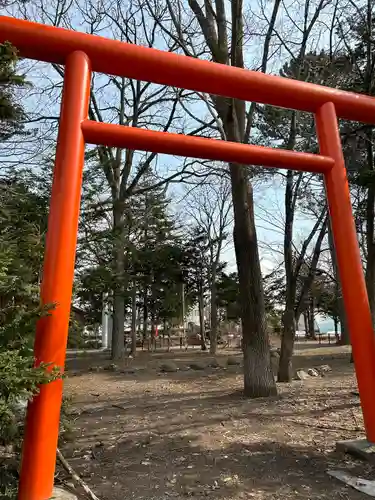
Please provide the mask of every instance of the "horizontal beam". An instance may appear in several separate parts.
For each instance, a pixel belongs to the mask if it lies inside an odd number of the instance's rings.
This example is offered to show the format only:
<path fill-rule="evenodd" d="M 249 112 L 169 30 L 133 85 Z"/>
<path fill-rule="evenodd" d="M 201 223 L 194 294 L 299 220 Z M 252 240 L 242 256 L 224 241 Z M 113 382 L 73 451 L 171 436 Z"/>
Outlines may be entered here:
<path fill-rule="evenodd" d="M 7 17 L 0 16 L 0 42 L 9 41 L 18 48 L 22 57 L 60 64 L 64 64 L 69 53 L 76 50 L 84 51 L 90 59 L 94 71 L 203 92 L 283 107 L 312 112 L 316 112 L 326 102 L 334 102 L 338 117 L 368 123 L 375 123 L 375 99 L 371 97 L 342 91 L 335 89 L 290 79 L 237 68 L 176 54 L 126 43 L 96 36 Z"/>
<path fill-rule="evenodd" d="M 225 141 L 165 132 L 161 132 L 86 120 L 81 124 L 85 140 L 90 144 L 102 145 L 167 154 L 219 161 L 278 168 L 288 169 L 318 173 L 323 173 L 328 171 L 332 168 L 334 163 L 332 159 L 328 157 L 306 153 L 302 153 L 279 149 L 268 148 Z"/>

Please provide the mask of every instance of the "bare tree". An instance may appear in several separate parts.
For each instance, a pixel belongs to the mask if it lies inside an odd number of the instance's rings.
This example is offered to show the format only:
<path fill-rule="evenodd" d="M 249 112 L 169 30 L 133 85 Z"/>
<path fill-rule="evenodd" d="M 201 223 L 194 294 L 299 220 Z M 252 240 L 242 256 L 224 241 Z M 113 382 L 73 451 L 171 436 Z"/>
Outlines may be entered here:
<path fill-rule="evenodd" d="M 182 181 L 194 174 L 194 162 L 158 160 L 157 154 L 138 153 L 132 150 L 100 146 L 95 149 L 90 150 L 89 163 L 100 165 L 106 181 L 98 201 L 102 209 L 111 212 L 110 223 L 112 234 L 112 254 L 110 258 L 113 276 L 112 285 L 113 314 L 112 359 L 122 358 L 124 351 L 124 329 L 125 311 L 124 296 L 129 277 L 125 274 L 125 265 L 127 241 L 127 210 L 129 199 L 155 187 L 172 182 Z M 203 131 L 217 128 L 211 116 L 195 120 L 193 111 L 187 118 L 187 112 L 199 98 L 191 93 L 123 78 L 95 74 L 92 84 L 89 118 L 94 121 L 116 123 L 122 125 L 194 134 Z M 120 0 L 55 0 L 51 3 L 43 2 L 37 6 L 25 6 L 22 12 L 24 17 L 30 17 L 49 24 L 87 31 L 88 33 L 109 36 L 122 41 L 144 45 L 148 47 L 156 46 L 171 51 L 176 49 L 176 44 L 172 39 L 165 42 L 158 21 L 147 16 L 142 3 L 137 0 L 131 0 L 125 4 Z M 142 187 L 142 180 L 149 169 L 155 173 L 155 186 Z M 63 68 L 56 65 L 54 67 L 58 75 L 63 76 Z M 55 91 L 59 95 L 59 87 L 53 81 Z M 180 104 L 184 98 L 184 107 Z"/>
<path fill-rule="evenodd" d="M 340 324 L 341 333 L 340 338 L 340 345 L 349 345 L 351 344 L 349 331 L 346 318 L 346 313 L 343 298 L 340 279 L 338 267 L 337 262 L 337 257 L 331 228 L 331 224 L 329 222 L 328 227 L 328 235 L 330 255 L 331 264 L 333 272 L 332 278 L 335 286 L 335 297 L 337 305 L 338 313 Z M 337 330 L 337 326 L 335 322 L 335 331 Z"/>
<path fill-rule="evenodd" d="M 285 235 L 284 244 L 284 255 L 286 282 L 286 288 L 285 307 L 283 315 L 283 330 L 278 378 L 278 382 L 287 382 L 291 381 L 293 375 L 292 366 L 292 359 L 296 327 L 298 321 L 306 306 L 306 300 L 313 283 L 321 251 L 322 242 L 326 234 L 328 219 L 326 207 L 321 213 L 307 238 L 306 238 L 298 255 L 296 253 L 291 240 L 292 231 L 287 231 Z M 317 236 L 312 253 L 311 260 L 306 262 L 306 252 L 315 235 Z M 305 267 L 308 271 L 302 276 L 300 276 Z M 298 284 L 301 289 L 298 291 Z"/>
<path fill-rule="evenodd" d="M 210 294 L 210 353 L 215 355 L 217 347 L 218 319 L 217 296 L 217 276 L 222 252 L 228 235 L 227 232 L 232 224 L 232 209 L 230 185 L 227 177 L 214 178 L 212 182 L 202 184 L 189 192 L 188 196 L 184 198 L 184 209 L 188 215 L 194 222 L 195 226 L 201 234 L 205 236 L 207 240 L 208 260 L 208 275 Z"/>
<path fill-rule="evenodd" d="M 270 364 L 269 341 L 265 323 L 265 308 L 256 230 L 255 226 L 253 192 L 248 170 L 246 166 L 233 163 L 229 165 L 234 215 L 234 242 L 239 278 L 242 318 L 244 365 L 244 394 L 251 397 L 269 396 L 276 394 L 276 387 Z M 232 0 L 230 12 L 227 12 L 227 4 L 222 0 L 205 0 L 200 3 L 196 0 L 188 0 L 189 9 L 180 1 L 167 0 L 167 10 L 160 22 L 165 33 L 181 47 L 185 55 L 194 57 L 203 53 L 217 63 L 244 68 L 244 30 L 245 18 L 242 0 Z M 207 99 L 221 124 L 223 138 L 235 142 L 249 142 L 252 122 L 252 108 L 247 109 L 246 102 L 210 95 Z M 265 72 L 269 54 L 271 37 L 280 2 L 275 0 L 271 23 L 268 29 L 263 48 L 263 64 L 261 70 Z M 154 19 L 160 18 L 161 4 L 146 2 Z"/>
<path fill-rule="evenodd" d="M 368 179 L 373 177 L 375 169 L 374 152 L 374 127 L 370 125 L 346 124 L 342 129 L 344 148 L 348 153 L 347 162 L 351 168 L 354 163 L 354 169 L 361 169 L 359 174 L 363 176 L 363 180 L 357 193 L 361 215 L 357 220 L 357 230 L 359 231 L 362 254 L 365 265 L 365 279 L 372 316 L 373 323 L 375 326 L 375 182 L 366 182 L 366 174 Z M 345 52 L 350 63 L 347 75 L 343 75 L 347 80 L 347 85 L 354 86 L 353 90 L 374 96 L 375 64 L 375 57 L 373 48 L 374 16 L 374 5 L 371 0 L 355 1 L 341 2 L 335 13 L 335 21 L 339 35 L 339 49 Z"/>
<path fill-rule="evenodd" d="M 313 263 L 316 267 L 320 252 L 320 247 L 326 231 L 327 222 L 326 209 L 321 212 L 309 236 L 305 241 L 298 259 L 297 259 L 293 245 L 293 234 L 294 222 L 298 198 L 301 196 L 302 181 L 304 177 L 303 173 L 295 174 L 292 170 L 288 170 L 285 179 L 285 213 L 284 236 L 284 258 L 286 285 L 285 308 L 283 316 L 283 331 L 278 378 L 279 382 L 287 382 L 291 380 L 292 374 L 292 360 L 296 323 L 302 311 L 301 304 L 305 297 L 303 293 L 299 300 L 300 307 L 296 303 L 297 282 L 299 271 L 304 260 L 307 248 L 315 234 L 319 231 L 314 253 L 313 261 L 310 269 L 313 274 Z M 310 2 L 304 2 L 301 22 L 297 23 L 287 8 L 286 15 L 298 30 L 300 38 L 300 44 L 296 56 L 283 37 L 278 34 L 281 46 L 291 55 L 290 68 L 291 76 L 297 79 L 304 80 L 309 79 L 309 73 L 305 71 L 305 58 L 309 45 L 311 35 L 320 15 L 332 0 L 319 0 L 315 5 Z M 301 141 L 298 132 L 298 127 L 301 113 L 291 112 L 289 131 L 283 139 L 286 149 L 294 149 Z M 303 147 L 309 150 L 311 146 L 313 134 L 313 122 L 311 121 L 311 133 L 303 143 Z M 304 288 L 308 283 L 311 287 L 313 275 L 305 282 Z"/>
<path fill-rule="evenodd" d="M 314 180 L 312 175 L 299 174 L 293 178 L 292 189 L 285 189 L 284 207 L 279 206 L 275 212 L 270 213 L 267 206 L 259 217 L 270 227 L 274 227 L 279 234 L 280 245 L 269 245 L 267 250 L 276 251 L 278 259 L 284 262 L 285 277 L 284 308 L 282 319 L 283 327 L 282 341 L 278 377 L 280 382 L 290 381 L 293 374 L 292 367 L 292 358 L 296 328 L 300 316 L 311 309 L 312 288 L 318 269 L 319 260 L 321 256 L 323 243 L 327 234 L 328 216 L 324 198 L 322 196 L 322 187 L 320 179 Z M 305 220 L 302 235 L 298 227 L 301 219 Z M 309 315 L 311 320 L 314 315 Z M 291 195 L 291 199 L 286 198 Z"/>

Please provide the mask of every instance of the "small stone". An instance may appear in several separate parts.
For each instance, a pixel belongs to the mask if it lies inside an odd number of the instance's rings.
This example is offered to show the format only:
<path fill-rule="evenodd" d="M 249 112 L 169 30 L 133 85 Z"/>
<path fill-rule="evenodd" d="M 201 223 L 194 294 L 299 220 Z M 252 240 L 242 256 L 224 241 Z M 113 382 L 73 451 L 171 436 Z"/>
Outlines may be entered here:
<path fill-rule="evenodd" d="M 218 360 L 216 359 L 214 359 L 210 362 L 209 366 L 212 368 L 220 368 L 221 366 Z"/>
<path fill-rule="evenodd" d="M 191 365 L 189 365 L 192 370 L 201 371 L 201 370 L 205 370 L 206 366 L 202 363 L 196 362 L 192 363 L 189 364 Z"/>
<path fill-rule="evenodd" d="M 297 370 L 295 378 L 297 380 L 302 380 L 300 381 L 306 380 L 310 378 L 309 374 L 303 370 Z"/>
<path fill-rule="evenodd" d="M 55 487 L 53 490 L 51 500 L 77 500 L 77 496 L 59 487 Z"/>
<path fill-rule="evenodd" d="M 318 367 L 316 367 L 316 369 L 319 373 L 324 374 L 332 371 L 332 368 L 328 365 L 322 365 Z"/>
<path fill-rule="evenodd" d="M 319 373 L 316 369 L 312 368 L 309 368 L 307 372 L 309 376 L 314 377 L 319 377 Z"/>
<path fill-rule="evenodd" d="M 174 362 L 170 361 L 167 362 L 163 363 L 160 366 L 160 371 L 166 373 L 171 373 L 179 371 L 177 366 Z"/>
<path fill-rule="evenodd" d="M 105 365 L 104 370 L 114 372 L 120 371 L 120 369 L 118 365 L 114 364 L 110 364 L 106 366 Z"/>
<path fill-rule="evenodd" d="M 180 371 L 189 371 L 191 369 L 190 366 L 186 365 L 180 365 L 179 370 Z"/>
<path fill-rule="evenodd" d="M 94 372 L 99 372 L 100 370 L 100 366 L 91 366 L 90 368 L 89 366 L 89 371 Z"/>

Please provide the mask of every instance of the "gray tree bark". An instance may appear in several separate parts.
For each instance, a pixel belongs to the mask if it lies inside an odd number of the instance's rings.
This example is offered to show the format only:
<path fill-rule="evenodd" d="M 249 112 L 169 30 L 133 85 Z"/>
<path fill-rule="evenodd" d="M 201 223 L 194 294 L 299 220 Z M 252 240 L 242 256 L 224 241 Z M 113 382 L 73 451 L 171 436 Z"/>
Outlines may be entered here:
<path fill-rule="evenodd" d="M 334 274 L 335 278 L 335 291 L 341 328 L 340 345 L 350 345 L 350 334 L 347 323 L 345 307 L 341 288 L 341 284 L 337 262 L 337 258 L 334 243 L 331 226 L 329 221 L 328 228 L 328 237 L 331 259 Z"/>
<path fill-rule="evenodd" d="M 113 270 L 114 274 L 113 279 L 113 319 L 112 342 L 112 360 L 121 360 L 124 355 L 124 331 L 125 313 L 124 290 L 125 283 L 124 268 L 125 264 L 124 253 L 124 215 L 122 210 L 117 208 L 119 207 L 115 202 L 113 213 L 113 230 L 114 238 L 113 263 Z"/>
<path fill-rule="evenodd" d="M 133 283 L 132 292 L 132 308 L 131 331 L 131 354 L 134 358 L 136 355 L 137 333 L 137 288 L 135 280 Z"/>

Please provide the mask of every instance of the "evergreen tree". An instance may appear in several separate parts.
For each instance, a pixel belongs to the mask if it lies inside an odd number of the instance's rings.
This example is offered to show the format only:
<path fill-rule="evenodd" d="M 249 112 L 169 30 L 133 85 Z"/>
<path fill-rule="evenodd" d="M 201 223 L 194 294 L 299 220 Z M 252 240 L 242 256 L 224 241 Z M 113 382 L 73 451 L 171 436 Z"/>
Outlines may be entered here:
<path fill-rule="evenodd" d="M 50 381 L 55 375 L 46 373 L 44 366 L 33 368 L 34 359 L 31 348 L 37 319 L 46 311 L 40 311 L 38 297 L 47 215 L 46 199 L 33 192 L 29 185 L 17 179 L 1 178 L 0 183 L 0 411 L 0 445 L 4 443 L 16 443 L 23 428 L 17 420 L 17 410 L 20 400 L 28 399 L 37 393 L 39 384 Z M 26 84 L 24 78 L 17 73 L 16 63 L 17 59 L 15 49 L 8 44 L 0 45 L 0 145 L 15 135 L 23 131 L 21 121 L 24 115 L 22 107 L 17 102 L 17 88 Z M 0 498 L 16 498 L 17 476 L 13 461 L 8 468 L 7 462 L 2 464 L 0 475 Z"/>
<path fill-rule="evenodd" d="M 365 272 L 366 282 L 373 322 L 375 324 L 375 175 L 374 140 L 374 127 L 353 122 L 345 122 L 341 124 L 341 129 L 345 158 L 351 182 L 352 191 L 356 200 L 356 221 L 357 229 L 364 236 L 358 240 L 363 241 L 362 252 L 365 259 Z M 375 59 L 372 36 L 375 25 L 375 17 L 373 12 L 374 2 L 366 2 L 366 4 L 356 7 L 354 12 L 347 15 L 346 21 L 339 25 L 338 34 L 342 47 L 341 52 L 348 62 L 345 71 L 341 72 L 338 86 L 344 89 L 375 96 Z"/>
<path fill-rule="evenodd" d="M 186 282 L 190 290 L 190 294 L 195 298 L 198 304 L 201 345 L 202 350 L 206 350 L 205 335 L 205 322 L 204 313 L 208 298 L 210 286 L 210 261 L 208 253 L 209 251 L 209 239 L 207 233 L 196 226 L 192 231 L 189 241 L 187 243 L 187 250 L 189 257 L 189 270 L 186 275 Z"/>
<path fill-rule="evenodd" d="M 110 195 L 106 187 L 106 182 L 102 168 L 95 160 L 96 150 L 91 150 L 86 153 L 85 162 L 86 168 L 83 174 L 81 208 L 76 257 L 76 267 L 77 277 L 75 283 L 75 298 L 79 307 L 85 312 L 86 325 L 97 326 L 101 323 L 104 304 L 105 299 L 111 305 L 111 291 L 114 279 L 114 275 L 111 257 L 113 253 L 113 232 L 111 226 L 111 212 Z M 69 342 L 75 345 L 82 340 L 76 335 L 72 334 L 77 332 L 72 328 L 70 332 Z"/>
<path fill-rule="evenodd" d="M 39 304 L 39 285 L 41 274 L 47 215 L 46 200 L 33 193 L 23 182 L 3 179 L 0 182 L 0 336 L 0 445 L 6 443 L 16 444 L 22 433 L 22 424 L 19 420 L 19 404 L 37 394 L 39 383 L 44 383 L 54 378 L 55 373 L 46 374 L 44 365 L 34 369 L 33 345 L 36 322 L 42 314 L 48 313 L 47 309 L 41 310 Z M 12 461 L 9 469 L 6 464 L 0 471 L 0 497 L 5 498 L 15 498 L 17 478 L 17 472 L 12 467 Z"/>
<path fill-rule="evenodd" d="M 175 266 L 179 256 L 179 250 L 176 244 L 177 236 L 177 229 L 176 224 L 169 210 L 170 201 L 167 196 L 165 187 L 149 190 L 150 186 L 154 185 L 156 180 L 150 169 L 145 175 L 140 185 L 141 195 L 133 198 L 128 214 L 129 224 L 136 228 L 132 236 L 132 243 L 130 253 L 134 268 L 134 275 L 139 286 L 143 313 L 143 339 L 147 338 L 150 323 L 151 340 L 153 344 L 155 337 L 155 330 L 159 320 L 165 321 L 178 311 L 178 283 L 180 279 L 179 268 Z"/>
<path fill-rule="evenodd" d="M 238 274 L 234 273 L 226 274 L 224 271 L 220 276 L 218 283 L 218 307 L 225 310 L 225 318 L 230 321 L 239 322 L 241 317 L 239 291 Z"/>
<path fill-rule="evenodd" d="M 267 275 L 263 279 L 263 283 L 265 295 L 265 304 L 267 327 L 272 330 L 280 329 L 280 306 L 283 301 L 285 282 L 284 276 L 280 270 L 276 270 Z M 225 318 L 230 321 L 240 322 L 240 310 L 238 274 L 236 272 L 228 274 L 224 271 L 219 274 L 220 276 L 218 283 L 218 304 L 220 308 L 225 310 Z"/>
<path fill-rule="evenodd" d="M 22 121 L 25 115 L 22 106 L 18 103 L 16 98 L 17 88 L 25 86 L 27 84 L 23 75 L 19 75 L 16 70 L 17 50 L 8 43 L 0 44 L 0 144 L 5 141 L 11 138 L 14 134 L 19 133 L 23 130 Z"/>

